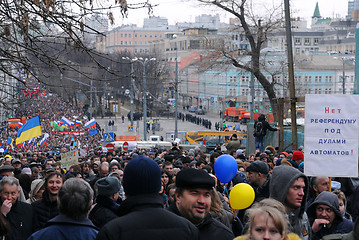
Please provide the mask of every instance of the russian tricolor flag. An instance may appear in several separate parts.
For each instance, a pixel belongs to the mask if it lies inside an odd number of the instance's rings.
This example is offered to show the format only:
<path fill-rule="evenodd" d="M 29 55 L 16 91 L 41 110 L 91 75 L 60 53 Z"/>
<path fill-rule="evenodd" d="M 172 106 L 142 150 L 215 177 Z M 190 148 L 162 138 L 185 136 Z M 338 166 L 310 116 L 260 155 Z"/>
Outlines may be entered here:
<path fill-rule="evenodd" d="M 60 124 L 66 125 L 71 127 L 75 124 L 74 123 L 66 118 L 67 117 L 62 117 L 60 121 Z"/>
<path fill-rule="evenodd" d="M 92 118 L 89 122 L 85 123 L 85 127 L 86 129 L 94 127 L 96 127 L 96 122 L 94 118 Z"/>
<path fill-rule="evenodd" d="M 74 124 L 74 123 L 65 117 L 62 117 L 60 121 L 62 123 L 68 126 L 72 127 Z"/>
<path fill-rule="evenodd" d="M 49 136 L 48 132 L 47 134 L 46 132 L 44 136 L 42 139 L 39 143 L 40 147 L 43 147 L 47 145 L 47 139 Z"/>
<path fill-rule="evenodd" d="M 31 138 L 28 142 L 28 146 L 31 147 L 33 146 L 35 142 L 35 138 Z"/>
<path fill-rule="evenodd" d="M 75 123 L 76 126 L 78 126 L 82 124 L 83 123 L 79 120 L 76 120 Z"/>

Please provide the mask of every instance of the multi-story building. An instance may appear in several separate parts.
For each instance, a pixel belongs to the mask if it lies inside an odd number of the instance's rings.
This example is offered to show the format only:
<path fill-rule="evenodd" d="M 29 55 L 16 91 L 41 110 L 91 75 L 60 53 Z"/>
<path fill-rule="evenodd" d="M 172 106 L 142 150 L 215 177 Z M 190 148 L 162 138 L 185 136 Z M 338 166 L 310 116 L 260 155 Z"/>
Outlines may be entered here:
<path fill-rule="evenodd" d="M 250 96 L 250 88 L 251 74 L 228 63 L 208 64 L 208 57 L 196 58 L 200 60 L 187 64 L 180 64 L 179 79 L 179 91 L 180 101 L 185 105 L 200 105 L 210 111 L 218 111 L 222 109 L 224 104 L 230 101 L 237 106 L 248 108 L 248 99 Z M 296 96 L 300 97 L 306 94 L 343 94 L 343 86 L 345 87 L 345 94 L 353 94 L 354 86 L 354 65 L 353 58 L 349 55 L 301 55 L 296 58 L 295 63 L 295 74 Z M 267 65 L 265 69 L 264 74 L 270 82 L 275 82 L 275 88 L 277 97 L 289 98 L 288 76 L 286 66 L 286 56 L 285 52 L 271 52 L 262 58 L 262 63 Z M 255 107 L 260 112 L 265 112 L 269 110 L 270 106 L 268 96 L 258 81 L 254 79 Z M 343 85 L 343 75 L 345 80 Z"/>
<path fill-rule="evenodd" d="M 99 14 L 94 14 L 89 17 L 85 19 L 85 25 L 87 26 L 84 33 L 84 40 L 85 44 L 89 47 L 94 48 L 96 47 L 96 36 L 100 33 L 107 32 L 108 30 L 109 22 L 108 24 L 108 19 Z"/>
<path fill-rule="evenodd" d="M 147 18 L 145 25 L 147 27 L 138 27 L 134 25 L 130 26 L 121 26 L 104 33 L 103 35 L 98 35 L 96 39 L 96 50 L 100 52 L 110 53 L 119 52 L 127 52 L 132 55 L 149 53 L 149 43 L 152 41 L 161 39 L 165 38 L 167 32 L 177 32 L 177 27 L 164 24 L 164 19 L 157 18 L 153 18 L 149 20 Z M 155 23 L 157 24 L 152 28 L 150 23 Z"/>

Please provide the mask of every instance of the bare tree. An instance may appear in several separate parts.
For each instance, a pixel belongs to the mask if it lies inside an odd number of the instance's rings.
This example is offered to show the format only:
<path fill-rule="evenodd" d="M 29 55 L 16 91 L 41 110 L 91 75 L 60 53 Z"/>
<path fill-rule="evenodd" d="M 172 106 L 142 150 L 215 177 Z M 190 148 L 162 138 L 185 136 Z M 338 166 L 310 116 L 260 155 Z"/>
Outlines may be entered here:
<path fill-rule="evenodd" d="M 276 29 L 282 25 L 282 6 L 272 6 L 268 9 L 268 1 L 261 6 L 255 5 L 258 1 L 242 0 L 197 0 L 200 2 L 209 5 L 215 6 L 231 14 L 239 20 L 238 31 L 243 32 L 249 43 L 251 49 L 229 49 L 225 48 L 222 50 L 222 54 L 229 59 L 234 66 L 252 73 L 257 79 L 267 94 L 271 105 L 273 109 L 276 109 L 277 103 L 276 94 L 274 86 L 277 83 L 271 79 L 266 77 L 264 73 L 264 69 L 261 66 L 261 51 L 267 39 L 268 34 L 272 33 Z M 251 57 L 250 61 L 243 61 L 243 55 L 247 55 Z M 266 13 L 262 15 L 258 14 L 264 9 Z"/>
<path fill-rule="evenodd" d="M 10 87 L 13 88 L 24 88 L 28 87 L 26 82 L 23 76 L 32 75 L 40 81 L 39 75 L 46 76 L 62 73 L 67 69 L 77 70 L 76 66 L 72 65 L 68 62 L 69 58 L 64 56 L 75 54 L 80 55 L 82 59 L 86 59 L 92 62 L 91 64 L 101 69 L 107 69 L 103 64 L 104 60 L 109 56 L 102 56 L 87 45 L 85 43 L 84 38 L 85 34 L 96 35 L 101 33 L 96 29 L 86 24 L 85 18 L 98 14 L 107 17 L 111 23 L 114 23 L 115 12 L 119 12 L 122 17 L 126 17 L 130 9 L 141 8 L 148 8 L 151 12 L 152 6 L 147 0 L 129 3 L 125 0 L 100 0 L 96 1 L 56 0 L 2 0 L 0 3 L 0 72 L 2 76 L 0 84 L 6 84 L 6 78 L 10 78 L 15 79 L 18 83 Z M 16 91 L 9 91 L 8 88 L 1 87 L 0 92 L 5 93 L 15 99 Z M 54 87 L 61 86 L 61 83 L 53 81 L 54 82 L 46 82 Z M 2 98 L 0 101 L 5 107 L 10 108 L 9 104 Z M 73 94 L 70 90 L 68 93 Z M 70 85 L 67 81 L 66 85 Z"/>

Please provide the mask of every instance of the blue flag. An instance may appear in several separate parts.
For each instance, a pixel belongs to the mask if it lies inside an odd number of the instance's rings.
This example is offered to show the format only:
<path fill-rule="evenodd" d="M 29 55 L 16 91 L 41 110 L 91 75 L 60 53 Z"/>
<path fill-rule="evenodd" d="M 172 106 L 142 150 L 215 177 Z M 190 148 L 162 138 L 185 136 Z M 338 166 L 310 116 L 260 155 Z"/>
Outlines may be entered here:
<path fill-rule="evenodd" d="M 7 142 L 8 145 L 11 145 L 13 141 L 14 140 L 10 137 L 8 137 Z"/>
<path fill-rule="evenodd" d="M 90 129 L 89 131 L 89 135 L 93 136 L 94 135 L 98 134 L 98 130 L 96 129 Z"/>

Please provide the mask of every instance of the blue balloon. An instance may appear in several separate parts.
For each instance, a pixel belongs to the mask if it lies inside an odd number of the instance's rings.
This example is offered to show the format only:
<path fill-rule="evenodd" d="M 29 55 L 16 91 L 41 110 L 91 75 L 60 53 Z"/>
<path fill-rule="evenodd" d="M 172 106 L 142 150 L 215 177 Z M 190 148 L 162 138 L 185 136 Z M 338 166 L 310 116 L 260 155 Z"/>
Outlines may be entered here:
<path fill-rule="evenodd" d="M 225 155 L 221 155 L 216 161 L 214 165 L 215 174 L 219 180 L 223 183 L 227 183 L 231 181 L 235 176 L 237 172 L 237 167 L 238 169 L 237 163 L 233 156 L 226 154 Z"/>

